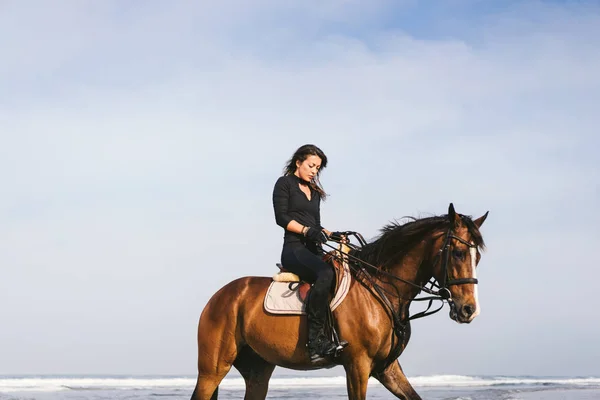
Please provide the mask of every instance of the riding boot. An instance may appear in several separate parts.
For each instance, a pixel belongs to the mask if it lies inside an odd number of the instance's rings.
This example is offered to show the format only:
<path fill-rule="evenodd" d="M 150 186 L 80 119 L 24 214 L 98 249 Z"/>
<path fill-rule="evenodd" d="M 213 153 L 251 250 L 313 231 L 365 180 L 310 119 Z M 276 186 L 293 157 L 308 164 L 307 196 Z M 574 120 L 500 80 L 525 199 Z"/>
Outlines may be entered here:
<path fill-rule="evenodd" d="M 308 322 L 308 348 L 311 361 L 316 361 L 321 358 L 334 354 L 336 346 L 327 335 L 325 326 L 329 304 L 329 290 L 331 282 L 326 276 L 322 279 L 318 279 L 309 292 L 308 296 L 306 309 Z"/>

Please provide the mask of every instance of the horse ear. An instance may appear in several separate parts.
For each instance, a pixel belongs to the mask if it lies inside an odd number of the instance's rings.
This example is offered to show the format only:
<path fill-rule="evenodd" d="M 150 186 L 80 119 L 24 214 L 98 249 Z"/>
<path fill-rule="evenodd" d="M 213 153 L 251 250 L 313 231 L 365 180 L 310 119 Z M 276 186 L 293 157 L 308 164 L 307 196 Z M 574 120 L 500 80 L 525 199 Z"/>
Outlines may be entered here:
<path fill-rule="evenodd" d="M 457 228 L 460 224 L 460 217 L 456 212 L 452 203 L 449 204 L 448 215 L 449 219 L 453 227 Z"/>
<path fill-rule="evenodd" d="M 478 230 L 486 219 L 489 213 L 489 211 L 487 211 L 484 215 L 480 217 L 473 221 L 474 223 L 477 226 Z"/>

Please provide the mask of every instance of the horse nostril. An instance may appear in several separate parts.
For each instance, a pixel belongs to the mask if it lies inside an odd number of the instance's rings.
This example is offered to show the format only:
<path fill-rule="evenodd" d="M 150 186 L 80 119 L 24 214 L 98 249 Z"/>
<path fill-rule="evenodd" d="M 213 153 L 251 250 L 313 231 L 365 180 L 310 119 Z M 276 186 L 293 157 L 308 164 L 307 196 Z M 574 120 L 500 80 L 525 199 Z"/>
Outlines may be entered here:
<path fill-rule="evenodd" d="M 473 306 L 470 305 L 466 305 L 462 307 L 462 312 L 463 316 L 467 318 L 473 315 L 473 314 L 475 310 Z"/>

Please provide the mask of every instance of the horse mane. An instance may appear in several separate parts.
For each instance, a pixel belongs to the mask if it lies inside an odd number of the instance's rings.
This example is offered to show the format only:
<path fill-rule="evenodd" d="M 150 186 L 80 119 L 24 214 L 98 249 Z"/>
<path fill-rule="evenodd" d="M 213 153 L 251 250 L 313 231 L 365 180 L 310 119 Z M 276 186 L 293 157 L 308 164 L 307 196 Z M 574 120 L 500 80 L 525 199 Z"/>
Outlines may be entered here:
<path fill-rule="evenodd" d="M 448 214 L 423 218 L 405 217 L 401 218 L 410 220 L 404 223 L 394 221 L 386 225 L 380 229 L 381 234 L 372 242 L 364 246 L 356 255 L 360 259 L 385 271 L 400 260 L 418 243 L 426 238 L 427 236 L 439 231 L 445 233 L 450 226 L 450 220 Z M 470 216 L 463 215 L 457 213 L 463 223 L 467 228 L 475 245 L 481 250 L 485 249 L 485 244 L 482 235 Z"/>

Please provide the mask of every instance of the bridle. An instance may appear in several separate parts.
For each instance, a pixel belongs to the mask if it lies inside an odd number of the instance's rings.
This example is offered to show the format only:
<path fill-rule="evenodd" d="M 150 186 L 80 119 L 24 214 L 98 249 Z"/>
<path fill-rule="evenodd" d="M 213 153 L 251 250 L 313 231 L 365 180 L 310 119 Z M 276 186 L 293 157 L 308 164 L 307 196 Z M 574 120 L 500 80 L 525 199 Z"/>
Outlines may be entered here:
<path fill-rule="evenodd" d="M 344 255 L 348 257 L 350 266 L 354 266 L 355 272 L 361 272 L 374 286 L 378 292 L 386 292 L 392 296 L 397 297 L 397 296 L 384 290 L 380 286 L 376 284 L 375 280 L 365 267 L 369 268 L 391 279 L 405 283 L 431 295 L 425 298 L 413 299 L 413 301 L 421 301 L 430 300 L 429 307 L 424 312 L 416 314 L 408 319 L 410 320 L 433 314 L 441 309 L 443 305 L 438 309 L 432 312 L 427 312 L 429 309 L 433 300 L 438 300 L 452 302 L 451 293 L 449 289 L 450 286 L 464 284 L 478 284 L 477 278 L 467 278 L 449 279 L 448 270 L 451 241 L 454 239 L 464 244 L 469 247 L 473 266 L 475 261 L 477 245 L 470 243 L 463 239 L 455 235 L 451 226 L 446 233 L 444 243 L 435 258 L 433 264 L 435 265 L 439 256 L 441 259 L 441 281 L 437 285 L 433 276 L 429 282 L 424 285 L 420 285 L 403 279 L 364 261 L 352 253 L 359 254 L 363 247 L 367 244 L 363 237 L 360 233 L 352 231 L 341 232 L 342 236 L 347 238 L 352 235 L 359 241 L 360 247 L 350 243 L 345 243 L 352 251 Z M 341 251 L 332 245 L 325 244 L 338 252 Z M 340 243 L 342 241 L 333 240 Z M 380 294 L 385 297 L 383 293 Z"/>
<path fill-rule="evenodd" d="M 451 227 L 449 228 L 443 245 L 440 249 L 439 254 L 442 259 L 441 271 L 442 281 L 438 287 L 439 287 L 437 294 L 445 300 L 451 300 L 451 294 L 448 287 L 450 286 L 464 284 L 477 284 L 478 280 L 475 278 L 469 278 L 449 279 L 448 274 L 448 268 L 450 252 L 449 249 L 451 240 L 454 239 L 464 244 L 469 247 L 472 265 L 475 265 L 476 250 L 477 246 L 455 235 Z"/>
<path fill-rule="evenodd" d="M 445 301 L 449 303 L 452 312 L 456 309 L 449 288 L 454 285 L 469 284 L 477 284 L 478 280 L 474 278 L 449 279 L 448 270 L 451 241 L 456 240 L 469 247 L 472 265 L 475 266 L 476 250 L 477 246 L 455 235 L 451 226 L 445 236 L 444 243 L 434 259 L 433 265 L 437 264 L 437 259 L 441 258 L 441 281 L 437 285 L 433 276 L 424 286 L 403 279 L 364 261 L 355 255 L 360 252 L 367 243 L 360 233 L 352 231 L 340 232 L 344 240 L 353 235 L 359 241 L 360 246 L 355 245 L 346 240 L 342 243 L 352 250 L 347 253 L 343 253 L 340 248 L 325 244 L 335 250 L 332 256 L 343 261 L 347 257 L 348 265 L 357 275 L 365 278 L 371 284 L 368 288 L 374 290 L 389 313 L 392 320 L 392 327 L 396 337 L 398 338 L 397 342 L 392 341 L 390 352 L 386 358 L 375 370 L 382 371 L 400 356 L 403 346 L 407 324 L 411 320 L 434 314 L 442 309 Z M 431 295 L 423 298 L 415 298 L 411 301 L 429 301 L 427 309 L 423 311 L 408 317 L 408 320 L 403 321 L 395 310 L 386 293 L 394 297 L 399 297 L 381 287 L 373 276 L 368 272 L 367 268 L 373 269 L 378 274 L 382 274 L 391 279 L 405 283 Z M 432 311 L 429 311 L 434 300 L 442 301 L 440 307 Z M 339 243 L 343 241 L 333 240 Z M 427 285 L 432 286 L 427 289 Z"/>

